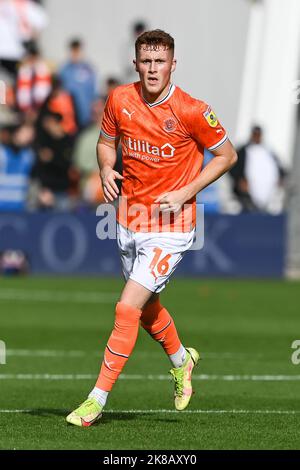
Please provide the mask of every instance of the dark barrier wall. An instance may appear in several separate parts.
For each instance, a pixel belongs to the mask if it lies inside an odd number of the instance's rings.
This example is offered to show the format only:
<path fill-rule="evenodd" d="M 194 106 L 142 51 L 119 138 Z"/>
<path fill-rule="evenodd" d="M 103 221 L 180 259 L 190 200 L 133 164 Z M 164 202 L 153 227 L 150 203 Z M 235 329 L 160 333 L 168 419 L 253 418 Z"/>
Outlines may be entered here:
<path fill-rule="evenodd" d="M 116 240 L 99 240 L 96 235 L 96 226 L 101 218 L 91 214 L 8 214 L 0 213 L 0 252 L 6 249 L 20 249 L 27 253 L 32 272 L 36 274 L 56 273 L 65 274 L 84 274 L 117 275 L 121 273 Z M 205 227 L 204 248 L 199 251 L 190 251 L 184 258 L 177 270 L 177 275 L 190 276 L 202 275 L 207 276 L 252 277 L 279 277 L 283 276 L 285 237 L 285 216 L 274 216 L 245 214 L 237 216 L 215 215 L 205 215 Z"/>

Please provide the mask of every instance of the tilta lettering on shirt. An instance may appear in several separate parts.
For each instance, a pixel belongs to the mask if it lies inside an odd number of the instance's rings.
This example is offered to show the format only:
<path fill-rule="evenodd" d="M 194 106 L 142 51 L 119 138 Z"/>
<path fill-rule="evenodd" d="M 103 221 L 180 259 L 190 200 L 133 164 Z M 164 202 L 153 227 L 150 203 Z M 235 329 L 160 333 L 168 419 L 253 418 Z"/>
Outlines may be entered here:
<path fill-rule="evenodd" d="M 136 152 L 140 152 L 153 155 L 162 157 L 169 158 L 173 157 L 176 149 L 170 144 L 166 143 L 160 147 L 153 145 L 145 140 L 133 139 L 130 137 L 124 138 L 124 142 L 127 148 Z"/>

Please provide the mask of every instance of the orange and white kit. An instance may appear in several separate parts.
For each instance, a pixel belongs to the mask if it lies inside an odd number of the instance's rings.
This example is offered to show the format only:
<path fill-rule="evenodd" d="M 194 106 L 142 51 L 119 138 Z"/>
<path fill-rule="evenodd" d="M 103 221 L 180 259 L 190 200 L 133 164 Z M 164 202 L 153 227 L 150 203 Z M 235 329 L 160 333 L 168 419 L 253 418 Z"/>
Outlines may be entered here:
<path fill-rule="evenodd" d="M 153 231 L 153 214 L 158 205 L 154 202 L 158 196 L 166 192 L 177 190 L 190 183 L 198 176 L 202 168 L 204 153 L 204 149 L 213 150 L 222 145 L 227 139 L 227 134 L 210 107 L 202 101 L 193 98 L 178 87 L 171 85 L 168 93 L 162 100 L 151 104 L 143 99 L 140 82 L 121 86 L 112 91 L 106 103 L 102 122 L 101 135 L 104 139 L 111 140 L 120 139 L 122 146 L 123 176 L 122 189 L 122 195 L 126 202 L 126 210 L 121 206 L 118 216 L 118 222 L 134 231 Z M 166 231 L 189 232 L 195 225 L 195 210 L 196 196 L 186 203 L 182 216 L 186 218 L 184 224 L 180 218 L 173 221 Z M 156 224 L 159 231 L 163 230 L 163 221 Z"/>
<path fill-rule="evenodd" d="M 159 205 L 154 201 L 163 193 L 178 190 L 192 182 L 201 172 L 204 156 L 204 147 L 212 151 L 227 141 L 227 134 L 209 105 L 202 101 L 193 98 L 172 83 L 167 94 L 163 99 L 152 104 L 147 102 L 142 95 L 140 81 L 133 84 L 121 86 L 112 91 L 106 103 L 102 122 L 101 137 L 110 141 L 120 139 L 122 147 L 123 175 L 121 201 L 118 213 L 118 243 L 125 278 L 135 280 L 153 292 L 160 292 L 165 286 L 183 255 L 192 245 L 195 231 L 196 211 L 196 196 L 187 202 L 180 214 L 168 216 L 166 224 L 159 213 Z"/>
<path fill-rule="evenodd" d="M 195 230 L 188 232 L 176 232 L 170 233 L 166 232 L 152 233 L 134 232 L 118 224 L 117 229 L 117 238 L 123 273 L 125 280 L 131 279 L 139 283 L 152 292 L 158 293 L 162 291 L 168 282 L 170 277 L 183 257 L 185 252 L 191 247 L 193 243 Z"/>

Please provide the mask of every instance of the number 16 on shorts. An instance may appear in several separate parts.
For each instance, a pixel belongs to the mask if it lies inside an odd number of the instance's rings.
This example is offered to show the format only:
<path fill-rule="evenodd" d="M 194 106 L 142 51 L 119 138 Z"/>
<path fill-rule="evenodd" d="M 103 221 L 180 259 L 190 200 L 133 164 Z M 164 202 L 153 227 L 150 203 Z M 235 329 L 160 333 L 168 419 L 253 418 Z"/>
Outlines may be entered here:
<path fill-rule="evenodd" d="M 163 276 L 167 274 L 170 269 L 169 261 L 172 255 L 168 254 L 162 257 L 163 250 L 160 248 L 153 248 L 154 256 L 149 266 L 151 274 L 154 276 L 155 280 L 157 280 L 158 276 Z"/>

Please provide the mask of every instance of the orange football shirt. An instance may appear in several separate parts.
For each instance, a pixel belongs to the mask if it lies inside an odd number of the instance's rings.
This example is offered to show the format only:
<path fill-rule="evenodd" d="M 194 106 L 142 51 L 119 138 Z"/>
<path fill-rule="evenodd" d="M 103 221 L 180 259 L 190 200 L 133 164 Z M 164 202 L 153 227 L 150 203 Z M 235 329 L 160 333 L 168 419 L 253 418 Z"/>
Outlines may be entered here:
<path fill-rule="evenodd" d="M 214 150 L 227 140 L 227 134 L 208 104 L 193 98 L 172 83 L 167 94 L 162 100 L 152 104 L 143 99 L 140 82 L 131 84 L 119 86 L 112 91 L 106 103 L 101 128 L 101 136 L 111 141 L 120 138 L 122 146 L 123 175 L 121 204 L 119 208 L 118 219 L 122 225 L 134 231 L 177 231 L 184 232 L 189 231 L 195 226 L 195 212 L 196 196 L 187 202 L 180 214 L 164 215 L 162 219 L 158 204 L 154 203 L 155 199 L 163 193 L 179 189 L 193 181 L 199 174 L 203 165 L 204 149 Z"/>

